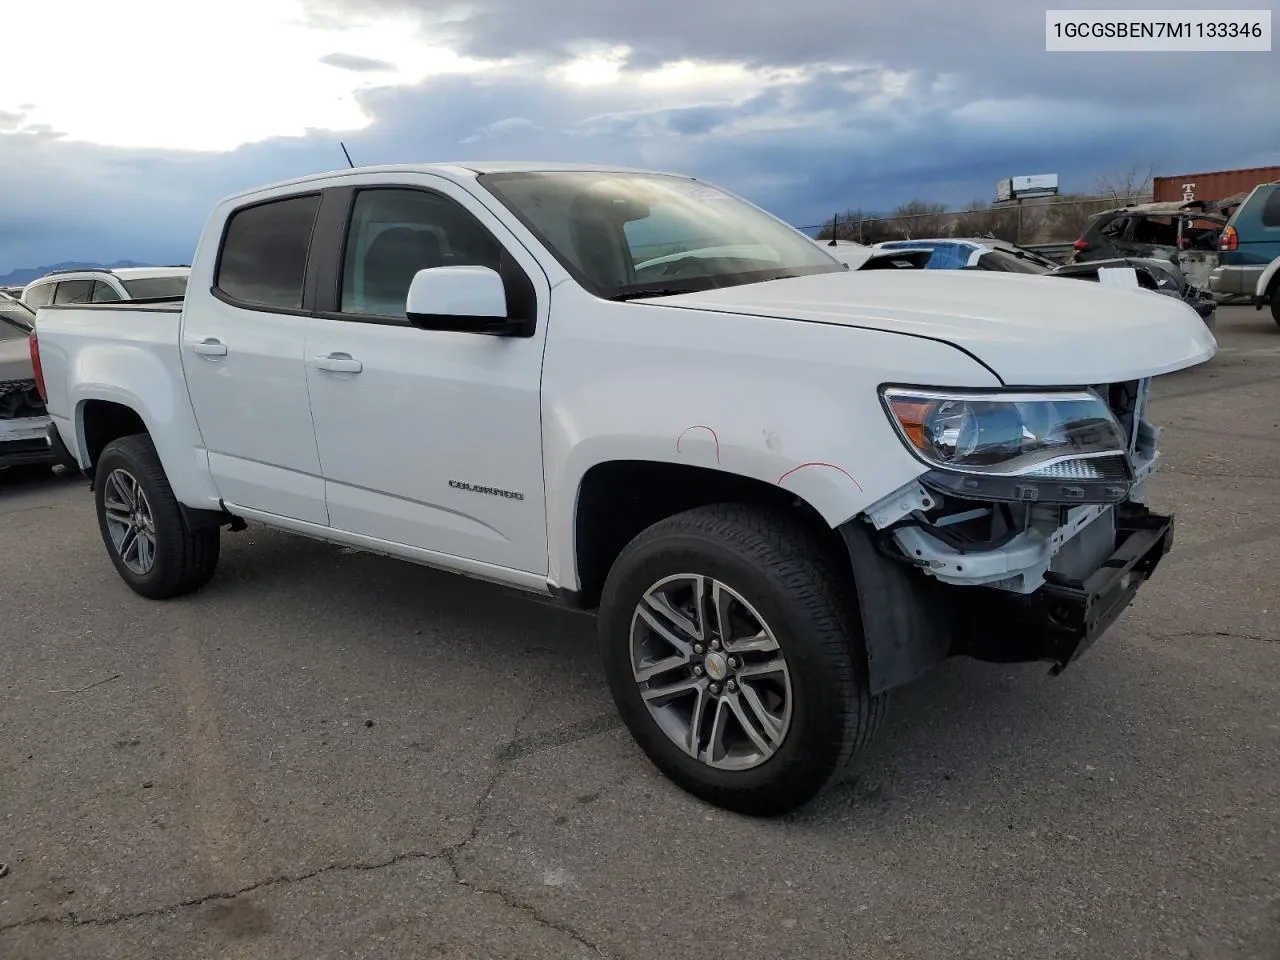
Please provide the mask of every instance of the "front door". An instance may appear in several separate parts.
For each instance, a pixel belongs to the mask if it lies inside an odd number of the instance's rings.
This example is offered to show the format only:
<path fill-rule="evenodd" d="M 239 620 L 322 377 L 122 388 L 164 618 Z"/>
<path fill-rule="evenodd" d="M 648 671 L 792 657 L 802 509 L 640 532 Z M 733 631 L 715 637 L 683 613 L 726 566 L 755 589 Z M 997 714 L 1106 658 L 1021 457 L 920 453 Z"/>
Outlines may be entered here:
<path fill-rule="evenodd" d="M 482 203 L 454 183 L 425 174 L 410 178 L 385 175 L 365 175 L 353 189 L 343 191 L 344 225 L 332 238 L 333 283 L 317 290 L 317 315 L 311 322 L 306 348 L 311 406 L 332 527 L 384 541 L 527 573 L 546 574 L 547 550 L 541 431 L 540 384 L 549 292 L 546 277 L 534 259 Z M 504 254 L 533 282 L 538 304 L 535 336 L 522 338 L 421 330 L 408 324 L 405 309 L 409 284 L 417 269 L 448 264 L 497 266 Z"/>
<path fill-rule="evenodd" d="M 315 524 L 327 524 L 323 482 L 308 403 L 304 357 L 307 317 L 303 309 L 309 244 L 321 197 L 318 193 L 256 203 L 232 213 L 216 258 L 217 276 L 201 277 L 200 287 L 212 284 L 213 294 L 187 297 L 180 345 L 186 383 L 213 478 L 222 498 L 230 505 Z M 204 264 L 215 258 L 215 251 L 207 250 Z"/>

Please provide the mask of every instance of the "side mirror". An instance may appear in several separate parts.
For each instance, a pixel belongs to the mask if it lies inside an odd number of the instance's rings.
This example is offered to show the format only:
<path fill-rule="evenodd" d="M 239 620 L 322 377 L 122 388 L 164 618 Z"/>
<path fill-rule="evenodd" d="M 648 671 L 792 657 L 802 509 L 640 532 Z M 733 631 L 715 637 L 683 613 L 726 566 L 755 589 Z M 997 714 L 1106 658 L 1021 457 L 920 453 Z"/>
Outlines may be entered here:
<path fill-rule="evenodd" d="M 457 265 L 428 268 L 418 271 L 411 281 L 406 300 L 406 315 L 410 323 L 422 329 L 477 333 L 506 336 L 518 335 L 524 331 L 525 322 L 509 316 L 506 289 L 502 276 L 492 268 L 476 265 Z"/>

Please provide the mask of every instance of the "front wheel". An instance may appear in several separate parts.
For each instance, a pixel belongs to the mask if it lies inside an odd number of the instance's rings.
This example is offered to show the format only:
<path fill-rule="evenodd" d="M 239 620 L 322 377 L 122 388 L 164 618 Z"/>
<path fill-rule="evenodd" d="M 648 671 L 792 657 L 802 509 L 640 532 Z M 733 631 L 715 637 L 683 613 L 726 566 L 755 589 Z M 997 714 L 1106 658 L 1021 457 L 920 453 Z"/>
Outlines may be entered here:
<path fill-rule="evenodd" d="M 1280 324 L 1280 288 L 1272 293 L 1270 300 L 1270 310 L 1273 318 L 1277 324 Z"/>
<path fill-rule="evenodd" d="M 787 813 L 809 802 L 843 771 L 855 749 L 869 740 L 884 712 L 885 698 L 868 695 L 859 619 L 818 543 L 803 526 L 782 515 L 746 506 L 722 505 L 694 509 L 659 522 L 632 540 L 613 565 L 603 591 L 599 621 L 602 658 L 615 703 L 637 743 L 659 769 L 687 792 L 725 809 L 761 817 Z"/>
<path fill-rule="evenodd" d="M 137 593 L 150 599 L 164 599 L 195 591 L 209 581 L 216 568 L 220 545 L 220 530 L 215 524 L 195 527 L 186 519 L 165 475 L 151 438 L 144 434 L 116 439 L 107 445 L 100 456 L 95 471 L 95 501 L 101 535 L 120 577 Z"/>

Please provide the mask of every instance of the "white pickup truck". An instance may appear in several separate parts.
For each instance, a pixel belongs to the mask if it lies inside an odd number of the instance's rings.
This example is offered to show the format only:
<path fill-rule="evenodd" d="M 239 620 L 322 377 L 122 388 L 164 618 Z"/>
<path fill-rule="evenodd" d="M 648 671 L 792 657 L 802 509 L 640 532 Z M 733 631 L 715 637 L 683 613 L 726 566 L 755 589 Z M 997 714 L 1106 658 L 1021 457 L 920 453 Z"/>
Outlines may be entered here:
<path fill-rule="evenodd" d="M 822 246 L 748 202 L 696 179 L 641 171 L 566 165 L 474 164 L 364 167 L 285 182 L 226 199 L 213 210 L 195 256 L 183 305 L 48 307 L 39 311 L 32 351 L 52 422 L 50 444 L 90 476 L 102 537 L 120 577 L 140 595 L 162 599 L 198 589 L 214 575 L 221 528 L 254 522 L 543 594 L 597 613 L 604 675 L 629 730 L 656 766 L 687 791 L 726 808 L 763 816 L 794 810 L 834 780 L 883 716 L 886 694 L 951 656 L 1052 663 L 1058 672 L 1111 625 L 1171 545 L 1172 520 L 1143 506 L 1141 485 L 1157 461 L 1157 431 L 1145 418 L 1149 379 L 1209 360 L 1217 344 L 1190 306 L 1158 294 L 1003 273 L 849 269 Z"/>

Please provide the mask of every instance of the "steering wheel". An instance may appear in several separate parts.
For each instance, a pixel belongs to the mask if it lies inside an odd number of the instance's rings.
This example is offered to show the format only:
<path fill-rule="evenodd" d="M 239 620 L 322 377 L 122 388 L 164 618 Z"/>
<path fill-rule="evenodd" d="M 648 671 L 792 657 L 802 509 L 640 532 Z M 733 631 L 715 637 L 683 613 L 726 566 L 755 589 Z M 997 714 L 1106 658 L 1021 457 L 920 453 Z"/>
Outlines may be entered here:
<path fill-rule="evenodd" d="M 683 257 L 668 264 L 661 272 L 661 277 L 676 277 L 681 275 L 686 272 L 688 267 L 695 266 L 701 258 L 691 255 L 692 256 Z"/>

